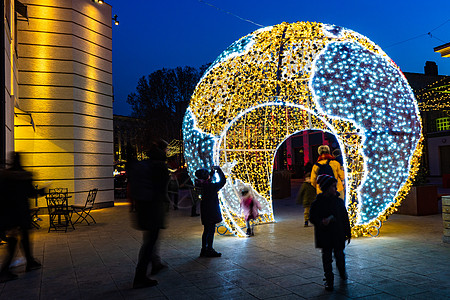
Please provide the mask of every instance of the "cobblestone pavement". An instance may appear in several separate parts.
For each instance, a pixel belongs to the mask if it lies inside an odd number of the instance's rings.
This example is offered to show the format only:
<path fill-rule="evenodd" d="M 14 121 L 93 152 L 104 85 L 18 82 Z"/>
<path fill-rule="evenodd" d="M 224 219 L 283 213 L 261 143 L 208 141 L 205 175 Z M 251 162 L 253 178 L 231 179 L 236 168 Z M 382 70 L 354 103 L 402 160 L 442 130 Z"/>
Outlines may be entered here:
<path fill-rule="evenodd" d="M 161 256 L 170 267 L 153 277 L 159 281 L 159 286 L 137 290 L 131 288 L 137 256 L 141 241 L 141 233 L 130 226 L 129 206 L 119 202 L 115 207 L 96 210 L 92 213 L 98 223 L 93 225 L 77 224 L 76 229 L 66 232 L 48 232 L 48 217 L 42 216 L 42 229 L 32 231 L 34 254 L 44 264 L 42 269 L 26 273 L 22 265 L 13 270 L 20 276 L 18 280 L 0 284 L 0 299 L 384 299 L 450 299 L 450 245 L 442 242 L 442 215 L 417 217 L 413 216 L 394 215 L 382 226 L 380 235 L 375 238 L 355 238 L 346 249 L 349 280 L 345 283 L 336 275 L 334 292 L 326 292 L 323 287 L 320 251 L 314 248 L 312 227 L 303 227 L 303 212 L 301 206 L 296 205 L 293 199 L 274 200 L 276 223 L 256 226 L 254 237 L 242 238 L 216 235 L 214 248 L 224 255 L 220 258 L 199 258 L 202 228 L 199 217 L 190 217 L 189 199 L 185 198 L 180 202 L 180 209 L 169 213 L 168 228 L 161 232 Z M 0 258 L 4 254 L 5 246 L 0 246 Z"/>

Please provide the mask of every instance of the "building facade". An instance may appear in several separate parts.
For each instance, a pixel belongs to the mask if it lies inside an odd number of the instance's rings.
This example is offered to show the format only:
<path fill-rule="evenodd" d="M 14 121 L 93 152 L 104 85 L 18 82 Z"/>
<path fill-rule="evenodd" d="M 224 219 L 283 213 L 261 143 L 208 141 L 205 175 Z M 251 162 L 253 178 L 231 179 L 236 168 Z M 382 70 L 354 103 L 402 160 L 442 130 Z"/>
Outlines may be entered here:
<path fill-rule="evenodd" d="M 425 164 L 428 171 L 428 177 L 431 183 L 442 185 L 444 187 L 450 187 L 450 182 L 447 182 L 450 175 L 450 83 L 450 76 L 438 75 L 438 66 L 433 62 L 427 62 L 424 69 L 424 74 L 414 73 L 404 73 L 414 91 L 416 98 L 418 101 L 422 120 L 424 139 L 424 146 Z"/>
<path fill-rule="evenodd" d="M 17 98 L 18 88 L 17 60 L 16 45 L 17 47 L 16 15 L 20 14 L 16 11 L 15 2 L 10 0 L 4 0 L 1 10 L 3 17 L 2 27 L 1 29 L 2 33 L 0 37 L 3 51 L 0 70 L 0 80 L 3 84 L 3 91 L 0 95 L 0 166 L 3 166 L 6 162 L 8 153 L 14 150 L 14 104 Z"/>
<path fill-rule="evenodd" d="M 96 203 L 100 206 L 112 206 L 114 199 L 113 174 L 113 96 L 112 73 L 112 29 L 111 6 L 88 0 L 19 0 L 25 8 L 25 15 L 17 15 L 17 26 L 11 35 L 11 74 L 5 76 L 6 129 L 4 148 L 5 153 L 15 150 L 23 153 L 23 164 L 26 169 L 33 172 L 37 186 L 60 187 L 68 188 L 71 196 L 70 203 L 84 203 L 88 190 L 98 188 Z M 39 206 L 47 206 L 43 197 L 39 202 Z M 5 58 L 8 57 L 7 42 L 5 40 Z M 9 77 L 16 82 L 7 82 Z"/>

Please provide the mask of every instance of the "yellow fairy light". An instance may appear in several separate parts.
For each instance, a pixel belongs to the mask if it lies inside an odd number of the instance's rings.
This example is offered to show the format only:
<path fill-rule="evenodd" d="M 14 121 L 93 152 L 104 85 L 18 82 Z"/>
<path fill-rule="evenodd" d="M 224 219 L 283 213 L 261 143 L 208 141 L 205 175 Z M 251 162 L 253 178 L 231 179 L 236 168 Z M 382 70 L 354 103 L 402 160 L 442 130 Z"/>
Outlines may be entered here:
<path fill-rule="evenodd" d="M 290 136 L 304 130 L 321 130 L 335 134 L 343 154 L 346 177 L 346 200 L 354 236 L 371 234 L 371 229 L 380 225 L 392 213 L 404 198 L 411 185 L 411 178 L 417 173 L 418 159 L 421 153 L 421 128 L 416 101 L 405 78 L 399 69 L 377 45 L 358 33 L 337 26 L 310 22 L 298 22 L 292 24 L 284 23 L 258 30 L 238 40 L 222 53 L 205 73 L 197 86 L 186 114 L 183 126 L 186 162 L 191 176 L 197 169 L 219 164 L 227 176 L 227 183 L 219 193 L 224 225 L 237 236 L 245 236 L 241 229 L 244 225 L 243 218 L 239 210 L 239 191 L 244 187 L 250 187 L 262 206 L 259 223 L 274 221 L 271 190 L 273 161 L 278 147 Z"/>

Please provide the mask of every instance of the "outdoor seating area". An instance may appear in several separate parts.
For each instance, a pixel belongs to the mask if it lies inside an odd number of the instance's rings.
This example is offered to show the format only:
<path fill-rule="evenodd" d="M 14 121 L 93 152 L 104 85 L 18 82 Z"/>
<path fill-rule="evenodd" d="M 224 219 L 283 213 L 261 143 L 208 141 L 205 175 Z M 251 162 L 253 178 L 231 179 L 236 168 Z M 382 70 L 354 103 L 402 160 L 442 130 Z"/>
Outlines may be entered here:
<path fill-rule="evenodd" d="M 72 223 L 75 224 L 79 222 L 81 222 L 85 221 L 89 226 L 92 222 L 95 223 L 97 222 L 95 220 L 90 213 L 94 205 L 95 200 L 98 190 L 99 189 L 93 189 L 89 191 L 86 201 L 84 205 L 71 205 L 71 207 L 74 213 L 78 215 L 78 217 L 75 222 Z M 93 221 L 89 222 L 88 217 Z"/>
<path fill-rule="evenodd" d="M 40 211 L 40 208 L 38 207 L 34 207 L 36 208 L 31 208 L 30 211 L 31 223 L 32 227 L 37 228 L 35 229 L 40 229 L 41 225 L 37 222 L 39 219 L 38 215 Z"/>
<path fill-rule="evenodd" d="M 53 231 L 62 231 L 67 232 L 68 227 L 69 228 L 75 229 L 75 224 L 85 222 L 89 225 L 96 222 L 91 214 L 91 210 L 93 209 L 98 189 L 91 189 L 88 193 L 86 201 L 83 205 L 76 205 L 78 204 L 69 205 L 69 200 L 71 197 L 67 188 L 55 188 L 49 190 L 45 196 L 47 204 L 49 220 L 49 227 L 48 232 Z M 37 217 L 37 213 L 39 212 L 39 208 L 32 210 L 33 217 Z M 39 230 L 40 226 L 37 222 L 33 222 L 33 226 Z M 72 221 L 74 214 L 77 219 Z"/>

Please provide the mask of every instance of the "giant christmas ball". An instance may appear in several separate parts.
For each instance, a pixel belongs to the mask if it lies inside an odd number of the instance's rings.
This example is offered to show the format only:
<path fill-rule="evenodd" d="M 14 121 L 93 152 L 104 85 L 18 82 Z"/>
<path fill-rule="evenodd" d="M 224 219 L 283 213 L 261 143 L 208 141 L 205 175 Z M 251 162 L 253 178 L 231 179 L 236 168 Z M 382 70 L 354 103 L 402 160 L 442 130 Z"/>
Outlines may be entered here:
<path fill-rule="evenodd" d="M 370 227 L 380 223 L 400 205 L 411 185 L 411 180 L 417 171 L 421 148 L 421 123 L 417 103 L 406 79 L 397 65 L 374 43 L 364 36 L 346 28 L 325 24 L 309 22 L 285 23 L 260 29 L 236 41 L 215 60 L 200 80 L 194 92 L 185 117 L 183 128 L 186 161 L 192 178 L 196 169 L 220 165 L 227 175 L 227 183 L 219 194 L 224 224 L 230 231 L 239 236 L 243 236 L 243 218 L 239 206 L 239 192 L 244 187 L 249 187 L 263 206 L 259 223 L 274 221 L 271 190 L 274 157 L 279 146 L 292 135 L 305 130 L 321 130 L 335 135 L 344 156 L 345 186 L 345 196 L 354 235 L 367 234 Z"/>

